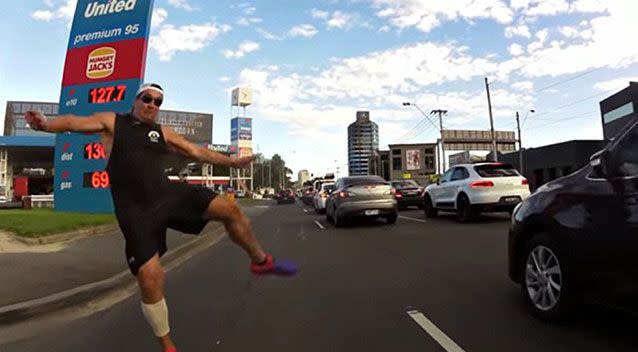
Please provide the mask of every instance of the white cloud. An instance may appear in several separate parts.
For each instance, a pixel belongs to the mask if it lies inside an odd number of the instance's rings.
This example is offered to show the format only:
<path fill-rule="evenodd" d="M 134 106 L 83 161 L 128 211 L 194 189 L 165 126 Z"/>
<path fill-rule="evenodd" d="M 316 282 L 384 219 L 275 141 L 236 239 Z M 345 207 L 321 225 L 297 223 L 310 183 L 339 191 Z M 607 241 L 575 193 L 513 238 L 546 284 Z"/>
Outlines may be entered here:
<path fill-rule="evenodd" d="M 165 21 L 168 16 L 168 12 L 165 9 L 161 8 L 155 8 L 153 10 L 151 23 L 151 27 L 152 29 L 159 28 Z"/>
<path fill-rule="evenodd" d="M 188 11 L 193 11 L 197 9 L 195 8 L 189 4 L 188 0 L 168 0 L 168 3 L 176 8 L 182 9 Z"/>
<path fill-rule="evenodd" d="M 444 1 L 417 0 L 372 0 L 373 6 L 379 9 L 376 14 L 382 18 L 388 18 L 392 25 L 399 28 L 414 27 L 424 32 L 428 32 L 440 25 L 444 21 L 453 21 L 459 19 L 471 20 L 476 19 L 487 18 L 492 19 L 502 24 L 506 24 L 512 21 L 514 14 L 505 1 L 499 0 L 476 1 L 470 0 Z"/>
<path fill-rule="evenodd" d="M 236 22 L 237 25 L 244 26 L 248 26 L 254 23 L 261 23 L 263 20 L 261 18 L 255 17 L 240 17 Z"/>
<path fill-rule="evenodd" d="M 511 38 L 515 36 L 520 36 L 528 38 L 531 38 L 531 34 L 529 29 L 528 26 L 524 25 L 519 25 L 521 26 L 509 26 L 505 28 L 505 35 L 507 38 Z"/>
<path fill-rule="evenodd" d="M 554 76 L 581 72 L 586 70 L 604 67 L 615 68 L 626 67 L 630 64 L 638 61 L 638 51 L 632 45 L 618 45 L 618 38 L 622 38 L 627 33 L 638 33 L 638 21 L 635 21 L 634 15 L 638 9 L 638 1 L 608 0 L 603 3 L 607 6 L 605 14 L 581 24 L 583 31 L 591 30 L 592 34 L 586 41 L 567 44 L 553 41 L 546 47 L 534 47 L 535 51 L 530 57 L 531 61 L 522 71 L 527 77 Z"/>
<path fill-rule="evenodd" d="M 328 19 L 329 15 L 329 12 L 316 9 L 312 9 L 311 11 L 311 15 L 313 18 L 324 19 L 324 20 Z"/>
<path fill-rule="evenodd" d="M 520 81 L 522 82 L 517 82 L 512 84 L 511 87 L 517 90 L 527 92 L 532 92 L 534 87 L 534 83 L 530 81 Z"/>
<path fill-rule="evenodd" d="M 257 28 L 256 30 L 264 39 L 269 40 L 282 40 L 284 39 L 283 36 L 278 36 L 267 31 L 261 28 Z"/>
<path fill-rule="evenodd" d="M 385 25 L 381 27 L 380 27 L 378 31 L 383 33 L 388 32 L 391 30 L 389 26 Z"/>
<path fill-rule="evenodd" d="M 201 50 L 207 46 L 218 36 L 222 33 L 230 31 L 231 27 L 227 25 L 220 25 L 212 23 L 211 24 L 195 25 L 189 25 L 178 27 L 171 25 L 164 25 L 156 35 L 152 35 L 150 39 L 149 46 L 157 52 L 161 61 L 170 61 L 176 52 L 185 51 L 193 52 Z"/>
<path fill-rule="evenodd" d="M 527 50 L 530 54 L 537 50 L 543 48 L 545 42 L 548 37 L 549 33 L 548 29 L 544 29 L 542 30 L 537 32 L 536 35 L 537 41 L 531 43 L 527 46 Z"/>
<path fill-rule="evenodd" d="M 232 79 L 230 77 L 226 76 L 222 76 L 217 79 L 221 82 L 228 82 Z"/>
<path fill-rule="evenodd" d="M 519 56 L 524 53 L 524 51 L 521 45 L 514 43 L 515 44 L 511 44 L 508 48 L 509 53 L 513 56 Z"/>
<path fill-rule="evenodd" d="M 313 26 L 309 24 L 301 24 L 303 25 L 298 25 L 293 27 L 289 30 L 288 35 L 291 37 L 296 37 L 300 36 L 305 37 L 307 38 L 312 37 L 318 33 L 318 30 Z"/>
<path fill-rule="evenodd" d="M 543 0 L 541 1 L 534 1 L 536 4 L 536 6 L 530 8 L 525 11 L 525 14 L 529 16 L 537 16 L 541 15 L 546 16 L 550 16 L 555 15 L 569 11 L 569 3 L 565 0 Z"/>
<path fill-rule="evenodd" d="M 326 23 L 328 27 L 333 28 L 338 28 L 340 29 L 352 26 L 352 22 L 354 18 L 353 14 L 344 13 L 340 11 L 335 11 L 332 15 L 330 19 L 328 19 Z"/>
<path fill-rule="evenodd" d="M 67 20 L 71 20 L 73 17 L 77 2 L 77 0 L 66 0 L 62 1 L 44 1 L 48 8 L 54 8 L 51 10 L 37 10 L 32 13 L 31 16 L 33 19 L 41 21 L 49 21 L 58 19 Z"/>
<path fill-rule="evenodd" d="M 638 82 L 638 77 L 634 76 L 617 78 L 609 80 L 600 82 L 594 84 L 594 88 L 598 90 L 608 92 L 617 91 L 624 88 L 628 86 L 630 81 Z"/>
<path fill-rule="evenodd" d="M 250 7 L 245 7 L 243 10 L 244 14 L 249 15 L 251 15 L 255 13 L 256 12 L 256 8 L 252 6 L 248 6 Z"/>
<path fill-rule="evenodd" d="M 258 43 L 250 41 L 245 41 L 240 44 L 238 49 L 234 51 L 232 50 L 224 50 L 223 55 L 228 59 L 236 58 L 240 58 L 244 56 L 248 53 L 253 52 L 259 49 L 261 47 Z"/>

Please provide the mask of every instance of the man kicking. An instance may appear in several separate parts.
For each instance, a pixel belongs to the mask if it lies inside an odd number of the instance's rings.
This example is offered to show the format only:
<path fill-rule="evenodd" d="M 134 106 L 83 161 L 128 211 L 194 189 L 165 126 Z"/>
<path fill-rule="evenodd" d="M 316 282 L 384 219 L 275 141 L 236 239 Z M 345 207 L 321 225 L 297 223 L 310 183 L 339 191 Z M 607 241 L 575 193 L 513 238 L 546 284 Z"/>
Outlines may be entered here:
<path fill-rule="evenodd" d="M 164 272 L 159 259 L 166 251 L 166 229 L 170 228 L 195 235 L 201 232 L 209 220 L 222 221 L 232 241 L 242 247 L 251 258 L 250 269 L 254 274 L 274 274 L 291 275 L 296 273 L 297 269 L 294 263 L 275 260 L 263 250 L 255 237 L 249 220 L 236 204 L 216 195 L 211 189 L 170 182 L 163 169 L 162 156 L 171 150 L 202 162 L 239 168 L 246 167 L 253 161 L 253 157 L 232 158 L 193 144 L 167 127 L 159 125 L 156 121 L 164 96 L 163 88 L 156 84 L 142 85 L 137 94 L 131 112 L 123 114 L 108 112 L 96 113 L 88 117 L 65 115 L 49 121 L 41 112 L 28 111 L 24 116 L 32 129 L 55 133 L 68 132 L 99 133 L 108 158 L 107 168 L 116 217 L 125 239 L 125 254 L 131 273 L 135 275 L 141 291 L 141 307 L 143 313 L 159 340 L 165 352 L 176 352 L 175 346 L 169 335 L 168 311 L 164 295 Z"/>

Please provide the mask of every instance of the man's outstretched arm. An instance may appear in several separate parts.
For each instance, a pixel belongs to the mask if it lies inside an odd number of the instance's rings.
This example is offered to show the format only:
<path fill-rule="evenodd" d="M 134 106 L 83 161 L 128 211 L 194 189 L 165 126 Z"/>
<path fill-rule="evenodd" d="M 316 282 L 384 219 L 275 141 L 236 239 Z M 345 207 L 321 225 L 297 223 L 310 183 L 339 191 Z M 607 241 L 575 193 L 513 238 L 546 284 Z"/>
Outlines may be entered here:
<path fill-rule="evenodd" d="M 74 115 L 63 115 L 53 119 L 48 119 L 43 113 L 32 111 L 25 112 L 25 119 L 32 129 L 42 131 L 54 133 L 69 132 L 97 133 L 104 132 L 107 128 L 107 121 L 110 119 L 114 119 L 114 113 L 110 112 L 100 112 L 87 117 L 81 117 Z"/>
<path fill-rule="evenodd" d="M 172 130 L 171 128 L 162 126 L 162 130 L 166 143 L 173 149 L 183 154 L 199 161 L 209 163 L 211 164 L 224 165 L 236 168 L 240 168 L 248 166 L 254 160 L 253 156 L 238 158 L 232 158 L 225 155 L 194 144 Z"/>

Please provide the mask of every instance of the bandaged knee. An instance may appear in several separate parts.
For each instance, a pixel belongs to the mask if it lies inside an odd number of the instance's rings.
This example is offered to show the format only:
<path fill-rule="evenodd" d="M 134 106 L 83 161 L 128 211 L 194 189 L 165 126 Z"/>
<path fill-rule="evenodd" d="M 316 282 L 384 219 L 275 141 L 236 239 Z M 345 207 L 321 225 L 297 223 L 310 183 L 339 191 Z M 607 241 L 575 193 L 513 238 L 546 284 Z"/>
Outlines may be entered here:
<path fill-rule="evenodd" d="M 146 304 L 143 302 L 141 302 L 141 307 L 144 315 L 150 326 L 152 327 L 153 331 L 157 337 L 161 337 L 166 335 L 170 332 L 168 316 L 168 310 L 166 302 L 164 298 L 158 302 L 151 304 Z"/>

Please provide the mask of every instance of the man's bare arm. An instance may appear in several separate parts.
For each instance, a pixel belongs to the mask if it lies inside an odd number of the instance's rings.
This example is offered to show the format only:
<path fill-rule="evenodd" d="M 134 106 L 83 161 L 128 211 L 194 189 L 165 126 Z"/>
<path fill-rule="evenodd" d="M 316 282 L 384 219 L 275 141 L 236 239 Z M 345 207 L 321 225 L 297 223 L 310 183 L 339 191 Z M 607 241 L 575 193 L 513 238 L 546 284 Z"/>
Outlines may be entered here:
<path fill-rule="evenodd" d="M 57 118 L 49 120 L 42 114 L 38 112 L 30 111 L 25 114 L 25 118 L 29 124 L 33 129 L 52 133 L 69 132 L 74 132 L 95 133 L 106 132 L 110 121 L 114 120 L 115 114 L 111 112 L 100 112 L 87 117 L 81 117 L 74 115 L 63 115 Z"/>
<path fill-rule="evenodd" d="M 213 164 L 231 166 L 229 167 L 239 168 L 248 166 L 254 159 L 254 157 L 232 158 L 225 155 L 194 144 L 172 130 L 171 128 L 162 126 L 162 131 L 167 145 L 180 153 L 202 162 Z"/>

